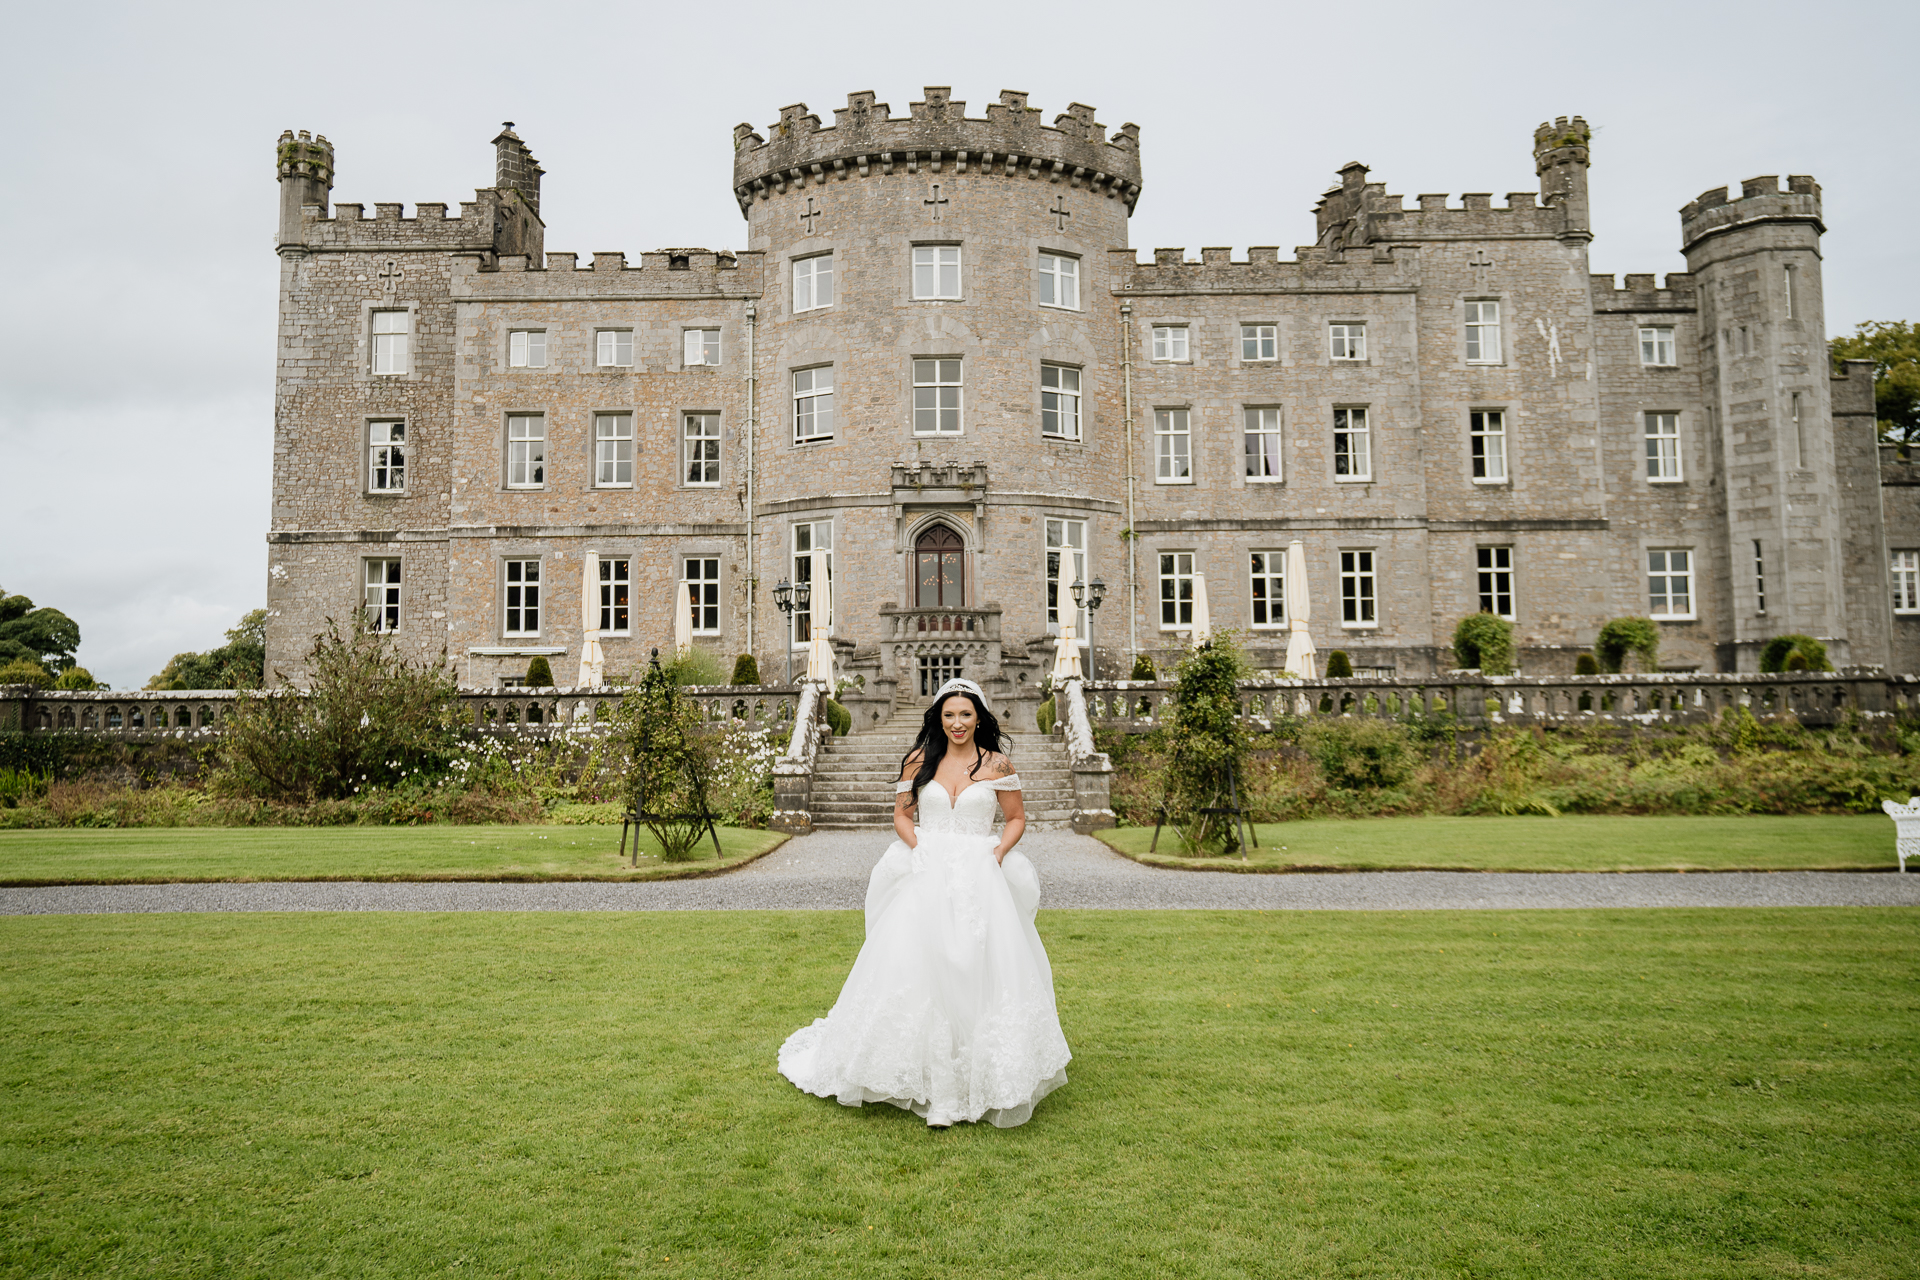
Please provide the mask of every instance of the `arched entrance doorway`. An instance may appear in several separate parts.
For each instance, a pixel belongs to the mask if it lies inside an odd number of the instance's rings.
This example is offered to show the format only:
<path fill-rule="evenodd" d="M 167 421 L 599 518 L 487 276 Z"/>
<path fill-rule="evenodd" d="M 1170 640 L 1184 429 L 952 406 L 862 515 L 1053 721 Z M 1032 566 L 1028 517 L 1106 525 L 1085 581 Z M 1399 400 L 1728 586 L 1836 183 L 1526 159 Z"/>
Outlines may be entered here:
<path fill-rule="evenodd" d="M 913 556 L 914 607 L 919 608 L 962 608 L 965 603 L 964 578 L 964 542 L 958 533 L 946 524 L 936 523 L 921 532 L 915 540 Z"/>

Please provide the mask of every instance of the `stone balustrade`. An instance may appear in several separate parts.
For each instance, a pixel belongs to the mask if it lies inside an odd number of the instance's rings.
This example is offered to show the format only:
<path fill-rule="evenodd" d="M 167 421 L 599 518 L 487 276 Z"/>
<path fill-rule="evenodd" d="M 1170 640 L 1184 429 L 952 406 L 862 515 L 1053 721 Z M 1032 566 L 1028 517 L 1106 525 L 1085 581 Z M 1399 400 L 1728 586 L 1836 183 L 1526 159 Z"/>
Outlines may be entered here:
<path fill-rule="evenodd" d="M 1289 716 L 1309 718 L 1338 716 L 1399 719 L 1425 715 L 1450 715 L 1462 728 L 1541 724 L 1670 724 L 1708 722 L 1738 704 L 1758 717 L 1792 715 L 1809 727 L 1831 726 L 1849 712 L 1867 717 L 1920 716 L 1920 676 L 1891 676 L 1870 667 L 1832 673 L 1738 674 L 1670 673 L 1551 677 L 1490 677 L 1467 673 L 1414 677 L 1244 681 L 1239 687 L 1240 715 L 1261 724 Z M 1099 728 L 1147 731 L 1166 721 L 1175 699 L 1173 682 L 1105 681 L 1088 683 L 1085 693 L 1092 723 Z"/>
<path fill-rule="evenodd" d="M 131 741 L 212 740 L 242 693 L 233 690 L 72 692 L 36 690 L 26 686 L 0 686 L 0 731 L 24 729 L 28 733 L 69 733 Z M 604 687 L 539 690 L 463 690 L 457 695 L 462 723 L 477 732 L 540 737 L 572 729 L 601 729 L 625 694 L 623 689 Z M 707 723 L 742 720 L 757 728 L 790 728 L 800 695 L 794 686 L 683 686 L 679 695 L 696 703 Z"/>

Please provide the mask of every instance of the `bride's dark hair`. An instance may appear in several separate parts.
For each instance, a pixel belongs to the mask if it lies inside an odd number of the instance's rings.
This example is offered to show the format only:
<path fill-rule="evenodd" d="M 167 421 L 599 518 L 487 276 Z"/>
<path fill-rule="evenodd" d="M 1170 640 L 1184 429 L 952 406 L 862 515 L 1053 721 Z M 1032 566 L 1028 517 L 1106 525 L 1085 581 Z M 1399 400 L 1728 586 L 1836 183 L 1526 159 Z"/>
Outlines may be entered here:
<path fill-rule="evenodd" d="M 989 753 L 1005 753 L 1002 731 L 996 718 L 979 697 L 966 690 L 956 690 L 934 702 L 927 710 L 917 737 L 902 761 L 902 772 L 915 751 L 921 752 L 921 761 L 912 780 L 913 803 L 917 805 L 919 793 L 931 781 L 946 751 L 946 736 L 941 723 L 941 710 L 945 702 L 954 697 L 965 697 L 973 706 L 978 717 L 973 739 L 977 755 L 968 777 L 974 777 Z"/>

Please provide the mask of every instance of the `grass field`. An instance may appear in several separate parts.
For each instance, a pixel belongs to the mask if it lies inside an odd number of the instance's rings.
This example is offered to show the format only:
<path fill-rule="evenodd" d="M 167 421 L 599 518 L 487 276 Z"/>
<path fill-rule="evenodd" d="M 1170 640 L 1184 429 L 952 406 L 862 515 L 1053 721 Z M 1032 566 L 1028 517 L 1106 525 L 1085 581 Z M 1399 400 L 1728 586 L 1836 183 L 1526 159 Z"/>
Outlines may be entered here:
<path fill-rule="evenodd" d="M 1883 815 L 1814 816 L 1690 816 L 1432 817 L 1301 821 L 1257 826 L 1258 848 L 1248 848 L 1246 860 L 1180 857 L 1178 838 L 1170 828 L 1161 830 L 1157 854 L 1149 854 L 1153 827 L 1130 827 L 1096 833 L 1111 847 L 1137 860 L 1159 866 L 1270 872 L 1303 870 L 1669 871 L 1772 870 L 1897 870 L 1893 823 Z"/>
<path fill-rule="evenodd" d="M 861 937 L 858 913 L 410 914 L 0 918 L 0 1276 L 278 1276 L 1571 1277 L 1911 1276 L 1920 1235 L 1920 1098 L 1916 1094 L 1920 913 L 1898 909 L 1512 913 L 1042 913 L 1074 1061 L 1070 1080 L 1023 1128 L 935 1131 L 889 1107 L 854 1110 L 798 1094 L 771 1069 L 781 1039 L 829 1006 Z"/>
<path fill-rule="evenodd" d="M 646 832 L 637 870 L 619 855 L 621 828 L 584 826 L 431 826 L 414 827 L 61 829 L 0 832 L 0 885 L 231 880 L 470 880 L 655 879 L 704 874 L 748 862 L 784 842 L 782 833 L 719 827 L 723 859 L 715 859 L 711 840 L 704 842 L 691 862 L 667 863 L 657 856 L 658 844 Z"/>

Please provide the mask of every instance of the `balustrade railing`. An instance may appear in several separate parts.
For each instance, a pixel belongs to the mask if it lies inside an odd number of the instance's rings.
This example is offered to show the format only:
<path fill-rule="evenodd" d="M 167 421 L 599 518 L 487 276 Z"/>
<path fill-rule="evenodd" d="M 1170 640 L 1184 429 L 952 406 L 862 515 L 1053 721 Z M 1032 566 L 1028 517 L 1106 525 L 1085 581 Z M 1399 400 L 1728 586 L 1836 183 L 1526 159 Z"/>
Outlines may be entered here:
<path fill-rule="evenodd" d="M 1259 680 L 1243 682 L 1238 689 L 1240 716 L 1266 724 L 1282 718 L 1351 717 L 1393 719 L 1447 715 L 1465 728 L 1513 724 L 1706 722 L 1738 704 L 1757 716 L 1791 715 L 1810 727 L 1831 725 L 1850 712 L 1865 717 L 1920 716 L 1920 676 L 1889 676 L 1867 668 L 1832 673 L 1738 674 L 1672 673 L 1553 677 L 1489 677 L 1473 675 L 1305 680 Z M 1175 703 L 1173 682 L 1103 681 L 1085 686 L 1089 715 L 1095 727 L 1146 731 L 1166 722 Z"/>
<path fill-rule="evenodd" d="M 246 695 L 232 690 L 89 692 L 41 691 L 22 686 L 0 687 L 0 728 L 37 733 L 71 733 L 133 741 L 208 740 L 217 736 L 235 701 Z M 461 691 L 457 697 L 461 722 L 476 732 L 520 736 L 551 736 L 559 732 L 603 730 L 625 693 L 619 688 Z M 792 686 L 683 686 L 679 695 L 696 704 L 705 723 L 742 721 L 756 728 L 788 730 L 794 718 L 800 692 Z"/>

